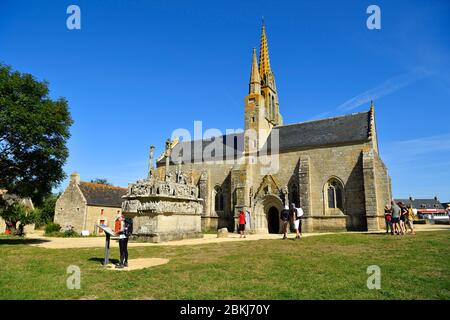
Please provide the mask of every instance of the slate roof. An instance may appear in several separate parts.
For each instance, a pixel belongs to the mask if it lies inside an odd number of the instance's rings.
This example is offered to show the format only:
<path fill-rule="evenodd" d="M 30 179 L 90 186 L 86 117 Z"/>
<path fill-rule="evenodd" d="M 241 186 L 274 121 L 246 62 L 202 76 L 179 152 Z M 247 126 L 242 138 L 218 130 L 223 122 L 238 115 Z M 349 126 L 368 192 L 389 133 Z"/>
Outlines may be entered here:
<path fill-rule="evenodd" d="M 123 200 L 122 196 L 126 194 L 127 190 L 126 188 L 117 187 L 94 183 L 81 181 L 78 186 L 86 199 L 88 205 L 100 206 L 111 207 L 120 207 Z"/>
<path fill-rule="evenodd" d="M 288 125 L 273 127 L 279 130 L 279 147 L 282 152 L 290 149 L 330 145 L 365 141 L 369 139 L 370 119 L 370 111 L 367 112 L 355 113 L 347 115 L 313 121 L 303 122 Z"/>
<path fill-rule="evenodd" d="M 414 199 L 412 204 L 413 206 L 412 207 L 416 209 L 446 209 L 440 201 L 433 198 L 431 199 Z M 408 199 L 395 199 L 396 202 L 402 202 L 406 205 L 408 205 L 412 202 Z"/>
<path fill-rule="evenodd" d="M 369 140 L 370 124 L 370 111 L 358 113 L 318 120 L 296 123 L 287 125 L 277 126 L 273 128 L 264 146 L 269 152 L 272 148 L 272 139 L 274 142 L 277 133 L 280 141 L 278 150 L 281 152 L 301 148 L 309 148 L 321 146 L 334 145 L 350 143 L 363 142 Z M 223 157 L 207 154 L 203 161 L 214 160 L 221 160 L 227 153 L 234 154 L 237 158 L 242 156 L 244 145 L 244 133 L 232 134 L 214 137 L 209 139 L 180 142 L 172 148 L 172 160 L 178 157 L 174 155 L 183 155 L 183 150 L 191 150 L 191 160 L 197 159 L 201 159 L 201 153 L 208 146 L 212 147 L 211 143 L 217 143 L 221 145 Z M 162 165 L 165 161 L 164 157 L 158 161 L 158 165 Z M 201 148 L 195 146 L 201 144 Z"/>

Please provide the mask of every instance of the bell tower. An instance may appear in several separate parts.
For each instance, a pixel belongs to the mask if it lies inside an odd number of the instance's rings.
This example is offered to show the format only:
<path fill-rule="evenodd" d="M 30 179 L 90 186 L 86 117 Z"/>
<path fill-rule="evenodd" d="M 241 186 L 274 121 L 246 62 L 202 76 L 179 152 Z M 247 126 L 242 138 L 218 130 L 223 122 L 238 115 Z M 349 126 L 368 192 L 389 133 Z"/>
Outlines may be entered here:
<path fill-rule="evenodd" d="M 265 99 L 266 118 L 273 126 L 282 125 L 282 118 L 279 109 L 279 103 L 275 81 L 275 77 L 271 69 L 269 55 L 268 43 L 265 28 L 263 20 L 262 27 L 260 48 L 259 65 L 259 71 L 261 79 L 261 93 Z"/>
<path fill-rule="evenodd" d="M 252 63 L 249 87 L 249 93 L 245 98 L 245 131 L 246 133 L 244 145 L 245 154 L 254 154 L 263 147 L 270 132 L 273 127 L 282 124 L 282 118 L 280 113 L 274 75 L 271 69 L 270 64 L 268 47 L 264 24 L 263 21 L 262 28 L 261 43 L 260 47 L 259 66 L 257 62 L 256 49 L 253 47 L 252 58 Z"/>

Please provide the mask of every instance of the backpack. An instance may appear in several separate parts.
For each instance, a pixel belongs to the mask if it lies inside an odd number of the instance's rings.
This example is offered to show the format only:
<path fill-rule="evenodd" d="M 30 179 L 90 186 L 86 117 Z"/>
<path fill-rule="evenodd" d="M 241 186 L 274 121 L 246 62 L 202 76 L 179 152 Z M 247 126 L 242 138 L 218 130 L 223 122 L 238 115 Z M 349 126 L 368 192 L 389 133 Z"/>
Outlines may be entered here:
<path fill-rule="evenodd" d="M 124 221 L 124 233 L 126 237 L 128 237 L 132 235 L 133 231 L 133 220 L 131 218 L 127 217 L 126 217 Z"/>
<path fill-rule="evenodd" d="M 302 209 L 303 208 L 296 208 L 296 213 L 297 219 L 302 217 L 304 213 Z"/>

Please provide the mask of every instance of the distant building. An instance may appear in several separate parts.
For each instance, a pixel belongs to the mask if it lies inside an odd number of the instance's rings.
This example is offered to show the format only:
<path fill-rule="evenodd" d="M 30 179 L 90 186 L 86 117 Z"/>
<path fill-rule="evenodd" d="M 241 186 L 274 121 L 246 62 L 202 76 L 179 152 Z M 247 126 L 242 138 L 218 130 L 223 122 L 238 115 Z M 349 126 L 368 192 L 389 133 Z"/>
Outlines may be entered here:
<path fill-rule="evenodd" d="M 34 206 L 32 200 L 29 198 L 20 198 L 16 195 L 7 193 L 7 190 L 3 189 L 0 189 L 0 197 L 7 202 L 18 202 L 20 203 L 31 210 L 34 210 Z M 0 220 L 0 233 L 9 233 L 5 222 L 1 217 Z M 31 225 L 26 225 L 23 232 L 27 233 L 33 231 L 34 231 L 35 225 L 33 224 Z"/>
<path fill-rule="evenodd" d="M 450 209 L 450 202 L 444 202 L 446 203 L 442 203 L 442 204 L 447 211 L 449 211 Z"/>
<path fill-rule="evenodd" d="M 117 215 L 117 211 L 121 211 L 122 196 L 126 193 L 127 189 L 123 188 L 94 183 L 88 182 L 80 181 L 80 175 L 72 172 L 69 184 L 58 199 L 55 206 L 55 213 L 54 222 L 63 227 L 72 226 L 77 233 L 86 230 L 91 234 L 101 234 L 103 230 L 97 229 L 96 224 L 103 224 L 110 227 L 114 227 L 114 222 Z"/>
<path fill-rule="evenodd" d="M 417 214 L 420 219 L 437 219 L 435 220 L 443 219 L 449 219 L 446 211 L 446 207 L 439 201 L 437 197 L 435 197 L 431 199 L 396 199 L 397 202 L 402 202 L 406 205 L 411 205 L 412 203 L 412 208 L 417 210 Z"/>

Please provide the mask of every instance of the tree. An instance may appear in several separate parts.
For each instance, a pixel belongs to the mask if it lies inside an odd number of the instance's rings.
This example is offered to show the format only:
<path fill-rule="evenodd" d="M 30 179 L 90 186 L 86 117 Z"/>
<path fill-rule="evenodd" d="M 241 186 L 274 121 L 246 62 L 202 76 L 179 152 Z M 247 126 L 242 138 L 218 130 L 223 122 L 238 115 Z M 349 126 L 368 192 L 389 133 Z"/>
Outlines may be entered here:
<path fill-rule="evenodd" d="M 111 184 L 106 178 L 95 178 L 97 179 L 93 179 L 89 182 L 94 183 L 101 184 L 109 186 L 112 186 L 112 182 Z"/>
<path fill-rule="evenodd" d="M 45 197 L 42 202 L 38 209 L 39 209 L 38 214 L 37 213 L 35 224 L 36 222 L 36 227 L 39 227 L 53 221 L 55 212 L 55 208 L 56 202 L 60 195 L 60 193 L 58 194 L 50 194 Z"/>
<path fill-rule="evenodd" d="M 39 209 L 32 210 L 19 202 L 17 201 L 10 204 L 4 204 L 0 208 L 0 215 L 5 221 L 6 227 L 10 230 L 13 235 L 17 235 L 22 236 L 24 233 L 24 229 L 25 225 L 31 224 L 35 222 L 36 217 L 39 213 Z"/>
<path fill-rule="evenodd" d="M 67 101 L 63 98 L 52 100 L 49 96 L 48 82 L 38 82 L 31 74 L 24 74 L 16 71 L 12 72 L 10 67 L 0 63 L 0 189 L 7 189 L 9 194 L 14 194 L 20 197 L 30 197 L 37 206 L 47 194 L 65 178 L 63 167 L 68 156 L 67 141 L 70 136 L 69 128 L 73 122 L 69 113 Z"/>

